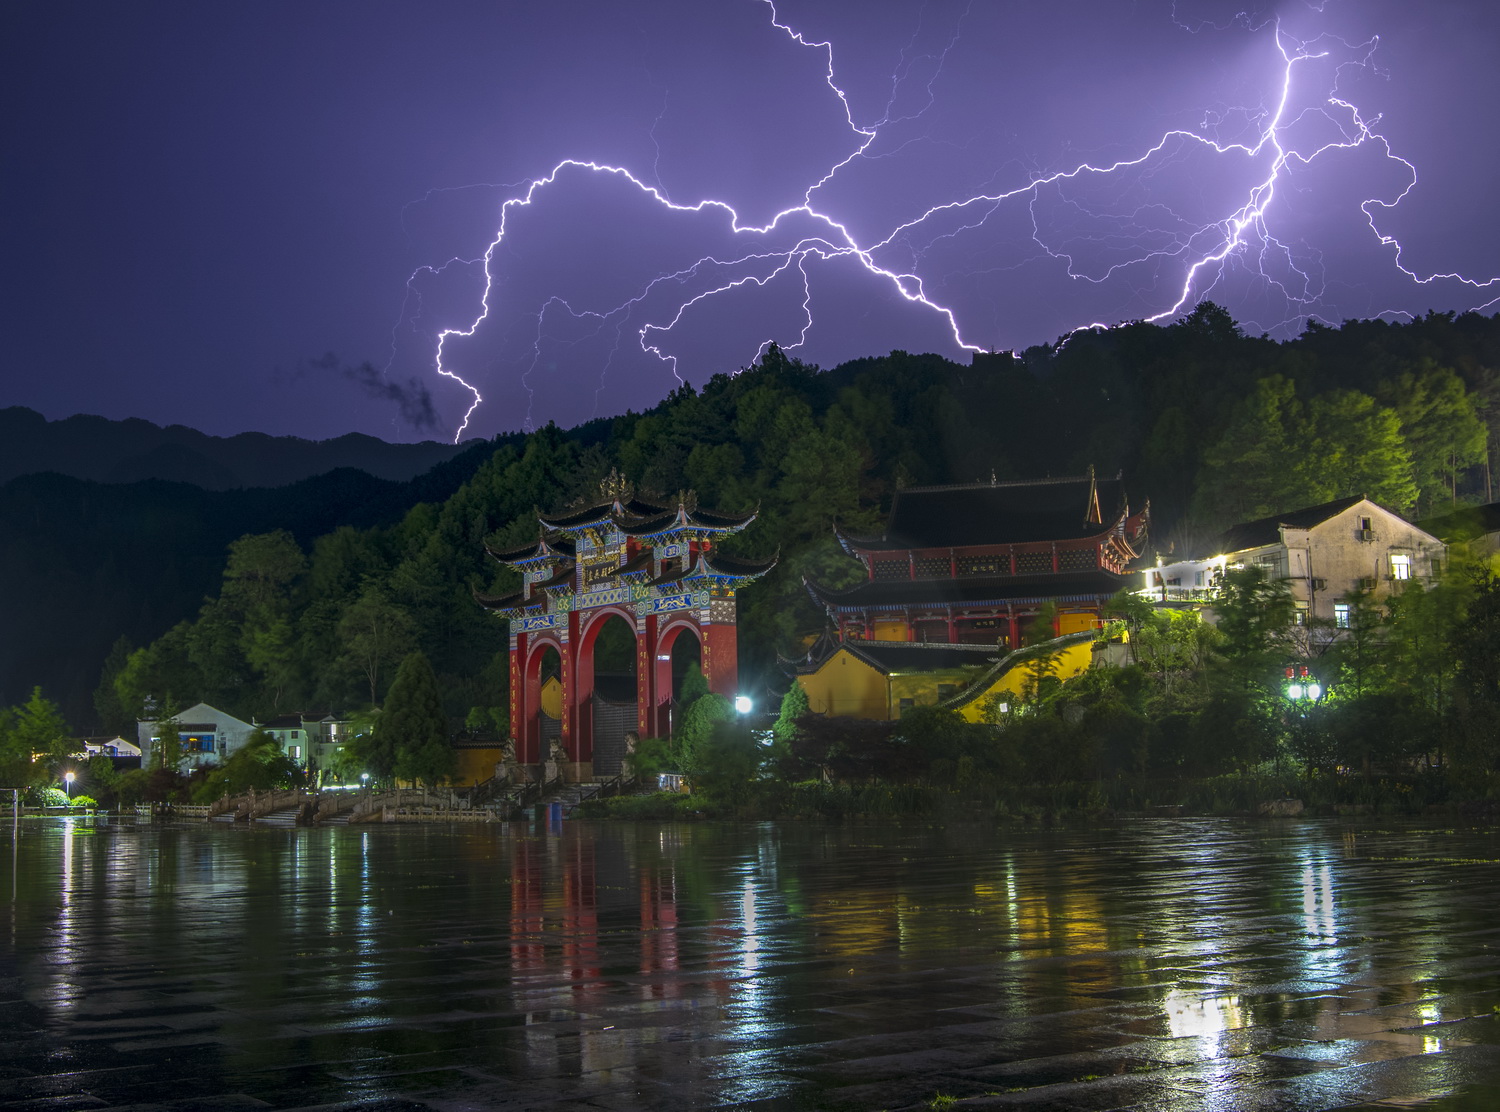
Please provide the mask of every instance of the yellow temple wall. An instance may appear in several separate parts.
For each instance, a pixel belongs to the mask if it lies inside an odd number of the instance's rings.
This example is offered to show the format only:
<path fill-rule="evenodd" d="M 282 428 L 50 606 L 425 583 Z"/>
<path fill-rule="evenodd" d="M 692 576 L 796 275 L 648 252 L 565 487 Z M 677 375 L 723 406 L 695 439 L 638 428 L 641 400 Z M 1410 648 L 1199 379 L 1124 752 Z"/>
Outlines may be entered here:
<path fill-rule="evenodd" d="M 1010 668 L 984 691 L 958 710 L 967 721 L 978 722 L 983 720 L 987 702 L 992 698 L 1012 702 L 1017 700 L 1031 677 L 1030 669 L 1024 664 Z M 1058 653 L 1056 674 L 1060 680 L 1066 681 L 1084 672 L 1092 665 L 1093 655 L 1093 643 L 1086 641 L 1080 644 L 1068 646 Z M 1092 628 L 1088 625 L 1080 628 Z"/>
<path fill-rule="evenodd" d="M 562 718 L 562 687 L 560 678 L 554 676 L 542 684 L 540 694 L 540 707 L 543 713 L 554 720 Z"/>
<path fill-rule="evenodd" d="M 1058 636 L 1094 629 L 1098 624 L 1098 618 L 1095 611 L 1079 611 L 1077 612 L 1063 612 L 1058 615 Z"/>
<path fill-rule="evenodd" d="M 809 711 L 836 716 L 848 716 L 883 720 L 888 717 L 889 700 L 885 678 L 880 672 L 841 649 L 831 657 L 815 673 L 797 677 L 808 697 Z"/>
<path fill-rule="evenodd" d="M 876 621 L 873 626 L 873 639 L 877 641 L 907 641 L 907 627 L 904 620 L 895 620 L 893 621 Z"/>
<path fill-rule="evenodd" d="M 480 783 L 489 779 L 495 774 L 495 765 L 502 759 L 503 751 L 498 742 L 495 746 L 483 748 L 464 748 L 455 750 L 457 770 L 452 781 L 455 785 L 464 786 Z"/>
<path fill-rule="evenodd" d="M 952 684 L 959 691 L 971 681 L 974 673 L 956 669 L 930 672 L 897 674 L 889 677 L 844 650 L 838 650 L 817 672 L 797 677 L 808 697 L 810 710 L 817 713 L 881 720 L 899 718 L 901 699 L 911 699 L 914 705 L 932 705 L 938 702 L 938 685 Z"/>

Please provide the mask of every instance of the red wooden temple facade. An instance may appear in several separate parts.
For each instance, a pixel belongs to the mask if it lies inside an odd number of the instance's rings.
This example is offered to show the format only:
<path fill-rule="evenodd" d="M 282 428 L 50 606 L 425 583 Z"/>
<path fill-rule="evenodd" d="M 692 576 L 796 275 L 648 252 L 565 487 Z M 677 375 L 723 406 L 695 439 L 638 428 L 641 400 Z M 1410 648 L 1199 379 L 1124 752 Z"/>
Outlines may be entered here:
<path fill-rule="evenodd" d="M 612 618 L 623 618 L 635 632 L 636 728 L 640 737 L 665 736 L 670 732 L 672 644 L 688 632 L 699 641 L 701 666 L 711 691 L 733 697 L 737 685 L 736 590 L 775 565 L 733 559 L 713 550 L 718 539 L 747 527 L 756 515 L 725 515 L 688 507 L 684 502 L 671 506 L 625 495 L 579 510 L 539 518 L 543 530 L 535 543 L 509 550 L 488 549 L 492 557 L 522 573 L 523 588 L 505 596 L 476 595 L 480 604 L 510 620 L 510 728 L 518 762 L 529 765 L 546 759 L 541 742 L 542 661 L 550 648 L 559 654 L 562 692 L 561 742 L 569 762 L 582 765 L 593 760 L 594 650 L 601 629 Z"/>
<path fill-rule="evenodd" d="M 1120 479 L 1098 480 L 1091 474 L 1082 477 L 908 488 L 896 492 L 885 533 L 870 538 L 837 533 L 843 548 L 865 566 L 867 581 L 843 591 L 808 582 L 812 597 L 824 608 L 841 639 L 1019 646 L 1024 631 L 1045 604 L 1056 605 L 1055 633 L 1071 633 L 1094 625 L 1107 599 L 1130 584 L 1126 566 L 1138 556 L 1148 525 L 1149 507 L 1132 514 Z"/>

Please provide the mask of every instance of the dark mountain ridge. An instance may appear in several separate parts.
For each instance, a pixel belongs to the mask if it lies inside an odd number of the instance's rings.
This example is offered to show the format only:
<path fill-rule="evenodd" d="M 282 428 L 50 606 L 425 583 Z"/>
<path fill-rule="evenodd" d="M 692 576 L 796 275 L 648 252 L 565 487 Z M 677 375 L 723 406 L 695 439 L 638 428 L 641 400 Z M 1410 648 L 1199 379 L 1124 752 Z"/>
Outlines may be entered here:
<path fill-rule="evenodd" d="M 444 502 L 494 453 L 498 442 L 470 441 L 454 455 L 409 481 L 397 482 L 345 467 L 283 486 L 213 491 L 191 483 L 159 480 L 106 484 L 51 472 L 25 475 L 0 484 L 0 627 L 0 706 L 15 703 L 40 681 L 73 722 L 90 722 L 100 663 L 118 636 L 144 645 L 182 618 L 195 614 L 203 599 L 218 592 L 228 544 L 246 534 L 285 529 L 303 546 L 343 526 L 365 529 L 391 524 L 420 502 Z"/>
<path fill-rule="evenodd" d="M 186 483 L 208 490 L 284 486 L 341 468 L 355 468 L 381 479 L 397 482 L 408 481 L 464 451 L 465 446 L 428 441 L 411 444 L 389 443 L 357 432 L 321 441 L 251 432 L 218 438 L 181 425 L 160 426 L 142 419 L 115 420 L 85 414 L 52 421 L 32 409 L 18 406 L 0 409 L 0 484 L 23 475 L 51 472 L 94 482 L 115 484 L 155 480 Z"/>

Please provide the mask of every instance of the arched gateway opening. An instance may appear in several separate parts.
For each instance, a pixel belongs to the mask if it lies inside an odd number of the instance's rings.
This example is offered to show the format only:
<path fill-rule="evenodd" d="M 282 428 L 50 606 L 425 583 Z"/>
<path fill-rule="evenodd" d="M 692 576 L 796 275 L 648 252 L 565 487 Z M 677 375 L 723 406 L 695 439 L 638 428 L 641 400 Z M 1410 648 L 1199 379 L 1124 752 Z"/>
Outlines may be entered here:
<path fill-rule="evenodd" d="M 552 739 L 546 736 L 549 649 L 557 654 L 559 768 L 570 779 L 590 779 L 618 772 L 631 719 L 637 736 L 666 736 L 671 730 L 671 707 L 688 665 L 698 662 L 711 690 L 732 697 L 737 690 L 736 591 L 774 566 L 775 561 L 750 562 L 718 554 L 715 543 L 749 525 L 755 514 L 736 516 L 703 511 L 681 498 L 675 506 L 632 496 L 616 476 L 610 479 L 615 496 L 587 508 L 539 517 L 543 531 L 535 543 L 506 551 L 487 547 L 492 556 L 522 574 L 523 588 L 505 596 L 476 595 L 477 601 L 510 621 L 511 732 L 519 764 L 535 766 L 548 760 Z"/>
<path fill-rule="evenodd" d="M 580 741 L 587 739 L 590 751 L 586 754 L 582 744 L 579 759 L 592 761 L 592 773 L 600 778 L 618 775 L 622 770 L 627 734 L 637 729 L 638 716 L 638 691 L 636 641 L 633 616 L 610 607 L 590 624 L 581 648 L 577 676 L 580 716 Z"/>

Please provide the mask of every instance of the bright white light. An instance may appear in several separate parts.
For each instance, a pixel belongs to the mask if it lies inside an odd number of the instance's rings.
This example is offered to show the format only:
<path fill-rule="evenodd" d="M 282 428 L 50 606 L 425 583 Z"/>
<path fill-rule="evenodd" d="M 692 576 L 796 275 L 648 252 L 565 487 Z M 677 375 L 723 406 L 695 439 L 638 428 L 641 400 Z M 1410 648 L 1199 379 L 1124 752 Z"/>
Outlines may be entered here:
<path fill-rule="evenodd" d="M 1299 684 L 1292 684 L 1287 687 L 1286 692 L 1288 697 L 1293 700 L 1300 699 L 1303 695 L 1303 687 Z"/>
<path fill-rule="evenodd" d="M 70 785 L 75 779 L 75 772 L 69 771 L 64 774 L 64 780 Z"/>
<path fill-rule="evenodd" d="M 1315 701 L 1319 699 L 1323 692 L 1321 686 L 1315 682 L 1308 685 L 1306 690 L 1308 698 Z"/>
<path fill-rule="evenodd" d="M 737 695 L 734 700 L 734 707 L 737 712 L 741 714 L 747 714 L 752 710 L 753 704 L 752 700 L 747 695 Z"/>

